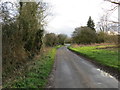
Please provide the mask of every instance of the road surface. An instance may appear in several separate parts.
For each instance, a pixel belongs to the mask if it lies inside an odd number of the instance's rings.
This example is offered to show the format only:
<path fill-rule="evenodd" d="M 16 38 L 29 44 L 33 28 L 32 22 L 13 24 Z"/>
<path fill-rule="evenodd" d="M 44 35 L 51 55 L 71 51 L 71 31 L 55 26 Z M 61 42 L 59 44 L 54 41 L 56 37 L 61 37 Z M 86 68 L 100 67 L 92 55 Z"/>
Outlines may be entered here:
<path fill-rule="evenodd" d="M 93 65 L 93 64 L 81 58 L 72 52 L 67 49 L 67 47 L 63 47 L 59 49 L 58 48 L 56 59 L 56 67 L 55 74 L 54 78 L 55 78 L 54 84 L 55 88 L 118 88 L 118 81 L 113 77 L 107 73 L 106 73 Z"/>

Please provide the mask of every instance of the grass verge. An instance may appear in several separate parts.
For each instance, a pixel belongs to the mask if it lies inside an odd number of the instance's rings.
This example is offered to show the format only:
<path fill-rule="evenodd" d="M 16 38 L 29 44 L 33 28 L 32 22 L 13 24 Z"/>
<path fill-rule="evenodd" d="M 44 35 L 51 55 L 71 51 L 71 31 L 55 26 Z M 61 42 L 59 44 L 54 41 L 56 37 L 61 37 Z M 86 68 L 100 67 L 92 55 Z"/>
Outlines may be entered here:
<path fill-rule="evenodd" d="M 71 50 L 81 54 L 82 55 L 95 61 L 103 65 L 114 68 L 120 71 L 120 63 L 118 62 L 120 62 L 118 58 L 118 50 L 112 50 L 102 49 L 98 49 L 96 48 L 106 47 L 107 46 L 108 48 L 108 45 L 104 46 L 88 46 L 76 47 L 72 47 L 72 46 L 68 48 Z"/>
<path fill-rule="evenodd" d="M 45 53 L 42 54 L 39 59 L 31 61 L 31 64 L 29 64 L 26 70 L 25 75 L 21 76 L 16 76 L 16 79 L 15 80 L 8 83 L 3 86 L 3 88 L 44 88 L 46 85 L 48 81 L 48 77 L 51 72 L 51 71 L 53 67 L 55 57 L 56 53 L 56 48 L 51 48 L 47 50 L 46 49 Z"/>

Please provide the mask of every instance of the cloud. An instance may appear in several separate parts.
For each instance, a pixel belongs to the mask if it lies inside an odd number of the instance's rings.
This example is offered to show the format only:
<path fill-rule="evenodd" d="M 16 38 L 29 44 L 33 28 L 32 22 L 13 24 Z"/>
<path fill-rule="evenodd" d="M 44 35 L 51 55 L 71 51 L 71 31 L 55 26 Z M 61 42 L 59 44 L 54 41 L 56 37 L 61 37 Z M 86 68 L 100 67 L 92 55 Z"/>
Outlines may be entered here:
<path fill-rule="evenodd" d="M 100 15 L 103 13 L 102 7 L 103 7 L 102 5 L 107 5 L 109 4 L 104 4 L 103 1 L 104 0 L 48 0 L 48 2 L 52 4 L 53 8 L 52 12 L 54 13 L 53 19 L 49 22 L 48 26 L 47 31 L 57 33 L 64 33 L 69 35 L 69 37 L 74 30 L 74 28 L 81 26 L 85 26 L 87 23 L 87 19 L 88 21 L 89 16 L 92 16 L 92 18 L 96 24 L 99 20 Z"/>

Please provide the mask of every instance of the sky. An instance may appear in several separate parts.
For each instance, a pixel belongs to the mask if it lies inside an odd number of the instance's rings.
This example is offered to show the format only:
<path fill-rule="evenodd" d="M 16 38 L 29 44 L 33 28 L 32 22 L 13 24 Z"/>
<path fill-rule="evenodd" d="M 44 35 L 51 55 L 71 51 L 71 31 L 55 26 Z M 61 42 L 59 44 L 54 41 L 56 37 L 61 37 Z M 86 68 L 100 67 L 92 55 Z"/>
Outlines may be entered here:
<path fill-rule="evenodd" d="M 99 22 L 101 16 L 105 14 L 106 12 L 106 10 L 110 10 L 113 5 L 109 2 L 105 2 L 104 0 L 42 0 L 48 3 L 50 7 L 50 12 L 52 15 L 51 17 L 51 14 L 48 18 L 48 24 L 46 28 L 46 31 L 50 33 L 53 32 L 51 33 L 61 34 L 59 33 L 66 34 L 69 36 L 73 35 L 72 34 L 72 33 L 76 27 L 85 26 L 86 26 L 89 16 L 91 16 L 93 20 L 94 21 L 96 26 L 97 26 L 97 22 Z M 116 21 L 118 18 L 118 10 L 114 11 L 110 16 L 110 18 L 112 21 Z M 22 0 L 25 1 L 31 1 L 29 0 Z M 10 0 L 11 1 L 17 1 L 15 0 Z M 10 1 L 8 0 L 6 0 L 6 1 Z M 18 1 L 20 0 L 17 0 Z"/>
<path fill-rule="evenodd" d="M 97 24 L 97 23 L 102 15 L 105 14 L 106 10 L 109 10 L 111 8 L 111 4 L 108 2 L 106 2 L 102 0 L 44 0 L 49 3 L 51 7 L 51 12 L 53 15 L 48 23 L 48 26 L 46 28 L 47 32 L 52 32 L 57 34 L 61 33 L 66 34 L 69 36 L 71 36 L 72 33 L 76 27 L 85 26 L 86 26 L 89 16 L 91 16 L 95 23 Z M 117 11 L 115 11 L 112 16 L 112 19 L 117 19 Z"/>

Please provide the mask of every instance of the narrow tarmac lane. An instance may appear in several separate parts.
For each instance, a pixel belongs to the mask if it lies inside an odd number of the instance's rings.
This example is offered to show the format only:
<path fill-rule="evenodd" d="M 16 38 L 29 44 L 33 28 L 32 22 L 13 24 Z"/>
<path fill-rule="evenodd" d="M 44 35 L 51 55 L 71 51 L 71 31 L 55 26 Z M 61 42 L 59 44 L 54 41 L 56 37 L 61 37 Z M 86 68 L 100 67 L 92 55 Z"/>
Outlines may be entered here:
<path fill-rule="evenodd" d="M 58 48 L 56 59 L 56 65 L 55 76 L 55 80 L 54 85 L 55 83 L 55 88 L 118 88 L 118 81 L 113 77 L 107 73 L 106 73 L 102 71 L 96 67 L 91 63 L 81 58 L 72 52 L 67 49 L 67 47 L 63 47 L 59 49 Z"/>

